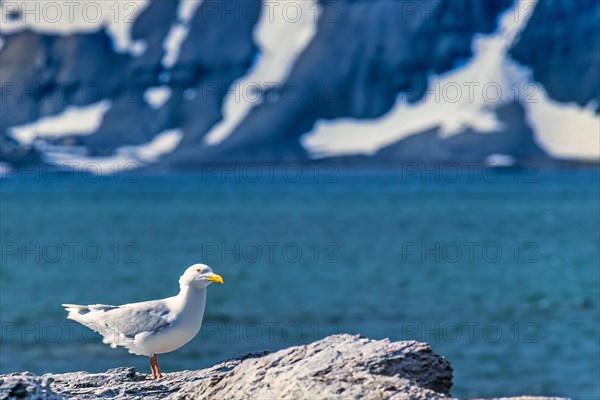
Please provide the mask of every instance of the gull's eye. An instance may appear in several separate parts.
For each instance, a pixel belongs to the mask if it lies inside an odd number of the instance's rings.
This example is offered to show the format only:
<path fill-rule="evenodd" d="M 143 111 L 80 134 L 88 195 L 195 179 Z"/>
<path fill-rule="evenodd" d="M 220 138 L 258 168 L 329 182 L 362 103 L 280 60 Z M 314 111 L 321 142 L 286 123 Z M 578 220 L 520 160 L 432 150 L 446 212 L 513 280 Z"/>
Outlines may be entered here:
<path fill-rule="evenodd" d="M 202 270 L 200 269 L 195 270 L 200 273 Z"/>

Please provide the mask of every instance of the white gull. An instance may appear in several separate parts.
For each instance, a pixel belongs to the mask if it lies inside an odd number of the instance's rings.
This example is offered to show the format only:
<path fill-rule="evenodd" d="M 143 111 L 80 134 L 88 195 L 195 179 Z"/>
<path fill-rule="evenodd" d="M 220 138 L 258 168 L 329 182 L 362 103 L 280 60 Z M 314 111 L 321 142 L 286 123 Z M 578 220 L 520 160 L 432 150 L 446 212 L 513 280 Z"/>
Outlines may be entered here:
<path fill-rule="evenodd" d="M 149 356 L 153 379 L 162 377 L 157 359 L 157 354 L 171 352 L 184 345 L 196 336 L 200 329 L 205 308 L 207 287 L 213 282 L 223 283 L 222 277 L 214 273 L 211 268 L 203 264 L 195 264 L 187 268 L 179 280 L 180 292 L 175 296 L 164 299 L 127 304 L 116 306 L 99 304 L 86 306 L 70 304 L 62 304 L 69 313 L 67 318 L 74 320 L 103 335 L 103 342 L 114 348 L 119 345 L 125 347 L 133 354 Z"/>

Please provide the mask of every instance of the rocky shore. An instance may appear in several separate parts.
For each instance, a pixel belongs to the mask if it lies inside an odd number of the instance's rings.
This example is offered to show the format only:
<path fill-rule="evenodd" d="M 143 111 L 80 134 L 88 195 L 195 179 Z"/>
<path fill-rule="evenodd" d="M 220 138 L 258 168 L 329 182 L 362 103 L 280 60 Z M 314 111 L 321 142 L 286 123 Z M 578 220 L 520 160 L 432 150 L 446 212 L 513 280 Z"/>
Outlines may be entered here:
<path fill-rule="evenodd" d="M 164 378 L 152 381 L 147 374 L 138 372 L 132 367 L 115 368 L 103 373 L 78 372 L 37 376 L 28 372 L 0 375 L 0 399 L 222 399 L 412 399 L 416 400 L 451 399 L 450 389 L 452 385 L 453 371 L 449 362 L 443 357 L 433 352 L 429 344 L 410 341 L 371 340 L 360 336 L 342 334 L 330 336 L 307 345 L 291 347 L 274 353 L 254 353 L 223 362 L 207 369 L 166 373 Z M 542 398 L 522 397 L 529 400 Z"/>

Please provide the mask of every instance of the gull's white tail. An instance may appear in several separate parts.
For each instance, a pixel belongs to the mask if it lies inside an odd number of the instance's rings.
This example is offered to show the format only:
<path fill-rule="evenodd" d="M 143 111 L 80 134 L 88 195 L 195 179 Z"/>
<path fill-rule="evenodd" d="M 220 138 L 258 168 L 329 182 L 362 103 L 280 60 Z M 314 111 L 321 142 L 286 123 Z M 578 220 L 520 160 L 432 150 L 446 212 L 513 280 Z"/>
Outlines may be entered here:
<path fill-rule="evenodd" d="M 101 304 L 89 305 L 66 304 L 62 304 L 68 313 L 67 318 L 73 320 L 102 335 L 103 337 L 103 343 L 109 344 L 114 348 L 119 344 L 120 334 L 112 327 L 108 326 L 99 315 L 118 308 L 118 306 L 106 305 Z"/>

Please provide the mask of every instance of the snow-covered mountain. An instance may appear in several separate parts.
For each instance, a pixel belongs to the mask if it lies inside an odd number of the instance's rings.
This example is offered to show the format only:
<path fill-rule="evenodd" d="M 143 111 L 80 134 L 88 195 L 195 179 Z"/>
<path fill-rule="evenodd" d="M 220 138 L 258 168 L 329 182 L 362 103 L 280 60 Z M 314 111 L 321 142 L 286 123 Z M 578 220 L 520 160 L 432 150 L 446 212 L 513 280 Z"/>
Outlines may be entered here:
<path fill-rule="evenodd" d="M 94 162 L 109 165 L 119 162 L 185 168 L 216 161 L 307 161 L 324 158 L 350 163 L 453 162 L 457 161 L 550 162 L 563 159 L 598 162 L 600 158 L 600 2 L 593 0 L 286 0 L 277 2 L 254 0 L 135 1 L 131 2 L 1 2 L 0 55 L 2 110 L 0 117 L 0 161 L 12 164 Z"/>

